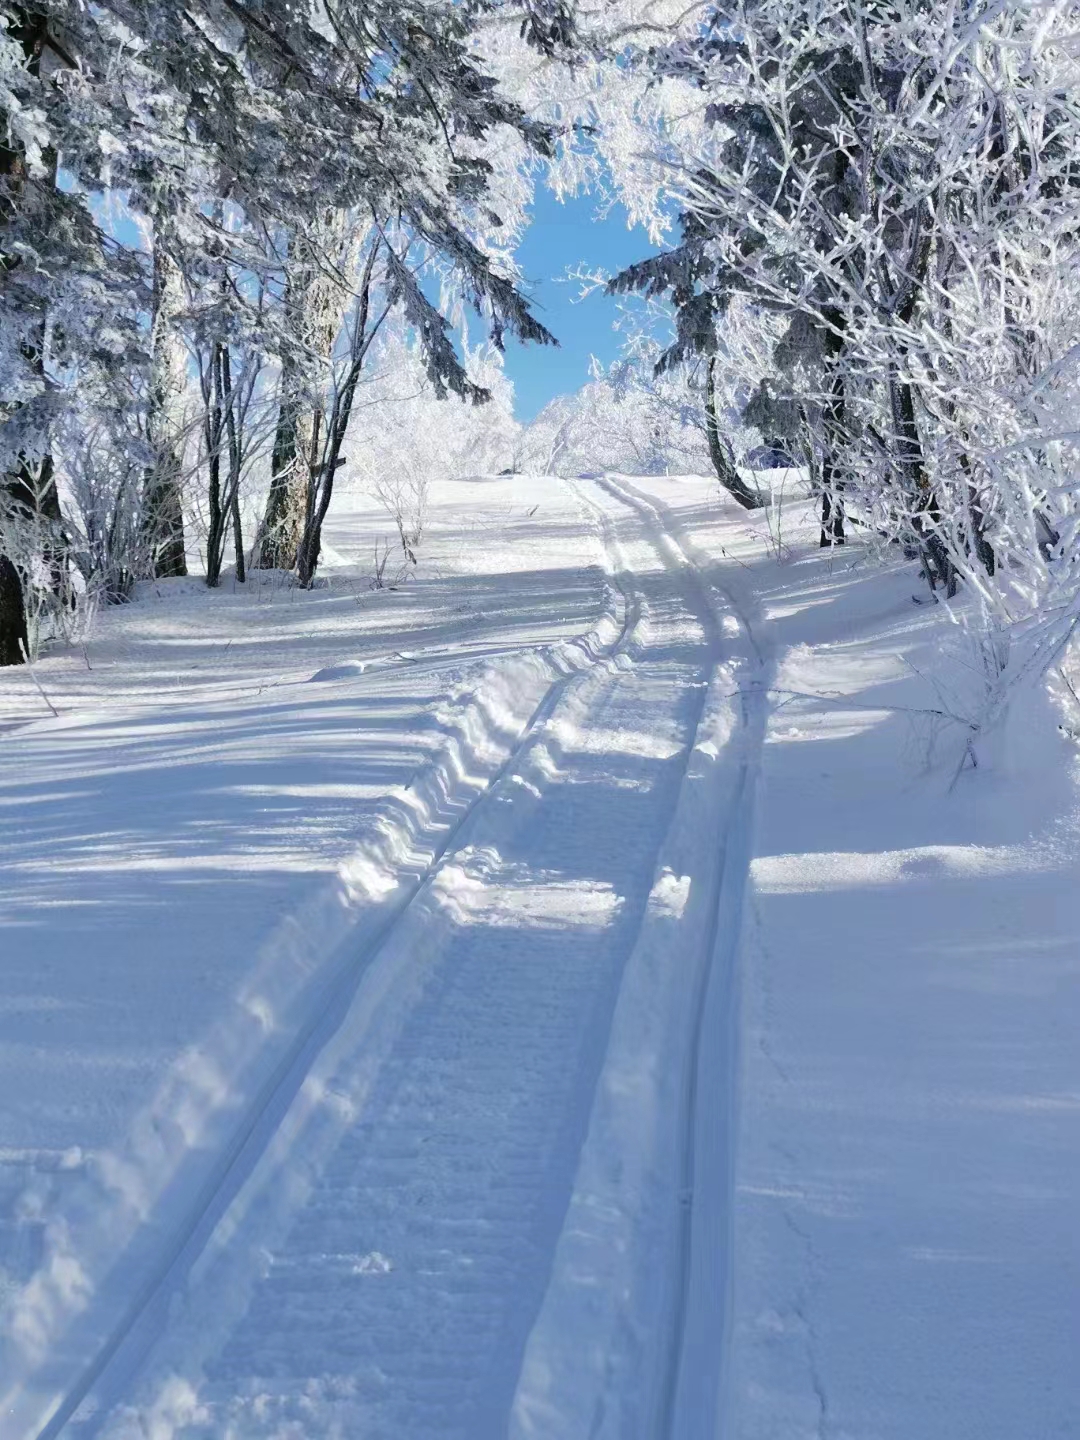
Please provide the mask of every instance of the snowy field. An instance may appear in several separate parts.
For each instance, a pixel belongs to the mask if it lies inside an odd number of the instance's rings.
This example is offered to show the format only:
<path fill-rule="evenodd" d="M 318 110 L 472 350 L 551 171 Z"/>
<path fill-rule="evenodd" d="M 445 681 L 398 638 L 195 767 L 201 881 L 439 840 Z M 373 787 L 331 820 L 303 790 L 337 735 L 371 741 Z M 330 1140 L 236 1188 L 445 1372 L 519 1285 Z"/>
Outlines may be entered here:
<path fill-rule="evenodd" d="M 1041 694 L 1017 700 L 1007 769 L 992 750 L 961 770 L 963 695 L 941 687 L 961 634 L 907 564 L 869 565 L 858 546 L 820 553 L 799 499 L 748 515 L 694 477 L 506 477 L 437 483 L 417 576 L 395 589 L 370 589 L 371 553 L 386 520 L 355 498 L 328 521 L 324 587 L 300 593 L 273 571 L 211 594 L 196 580 L 158 581 L 101 618 L 87 647 L 0 672 L 0 1287 L 1 1440 L 331 1440 L 1038 1440 L 1077 1435 L 1080 1312 L 1080 922 L 1078 753 Z"/>

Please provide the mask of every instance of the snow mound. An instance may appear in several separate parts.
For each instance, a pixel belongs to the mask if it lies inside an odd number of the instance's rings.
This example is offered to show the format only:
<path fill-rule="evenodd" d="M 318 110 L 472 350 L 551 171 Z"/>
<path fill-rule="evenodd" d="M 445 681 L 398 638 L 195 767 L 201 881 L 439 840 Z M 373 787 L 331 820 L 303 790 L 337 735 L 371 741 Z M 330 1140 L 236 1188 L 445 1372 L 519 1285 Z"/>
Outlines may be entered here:
<path fill-rule="evenodd" d="M 352 660 L 339 663 L 321 668 L 310 677 L 311 682 L 329 682 L 349 679 L 363 675 L 371 662 L 362 660 Z"/>

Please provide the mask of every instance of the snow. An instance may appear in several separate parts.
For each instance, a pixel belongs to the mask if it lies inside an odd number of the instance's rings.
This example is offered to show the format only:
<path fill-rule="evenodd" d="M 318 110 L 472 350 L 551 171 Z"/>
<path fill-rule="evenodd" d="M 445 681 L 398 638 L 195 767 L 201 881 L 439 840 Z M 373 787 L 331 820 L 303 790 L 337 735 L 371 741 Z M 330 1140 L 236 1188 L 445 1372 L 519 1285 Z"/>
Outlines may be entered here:
<path fill-rule="evenodd" d="M 983 768 L 955 775 L 964 737 L 932 713 L 959 638 L 939 607 L 911 604 L 917 579 L 906 565 L 884 574 L 854 553 L 837 557 L 799 546 L 777 567 L 752 540 L 752 523 L 729 524 L 700 504 L 687 506 L 687 522 L 701 547 L 723 547 L 759 600 L 761 629 L 773 658 L 772 705 L 762 764 L 740 969 L 743 991 L 728 1431 L 745 1440 L 790 1436 L 944 1440 L 1075 1434 L 1075 1351 L 1080 1328 L 1080 1259 L 1074 1213 L 1080 1133 L 1080 888 L 1076 884 L 1078 759 L 1040 694 L 1017 697 L 1013 723 L 1023 742 L 996 768 L 994 747 L 981 748 Z M 665 482 L 635 482 L 664 493 Z"/>
<path fill-rule="evenodd" d="M 859 548 L 819 553 L 797 486 L 785 471 L 783 507 L 746 514 L 697 477 L 506 477 L 435 484 L 418 575 L 396 590 L 369 590 L 365 571 L 379 517 L 355 496 L 332 517 L 327 588 L 302 594 L 273 571 L 210 594 L 196 581 L 161 582 L 102 618 L 88 647 L 0 675 L 3 931 L 0 973 L 0 1435 L 167 1439 L 345 1437 L 547 1440 L 760 1440 L 1000 1440 L 1074 1433 L 1078 1260 L 1073 1212 L 1080 1150 L 1078 758 L 1041 693 L 1019 697 L 1012 726 L 1031 741 L 961 769 L 967 735 L 941 715 L 941 676 L 961 639 L 944 606 L 913 605 L 914 567 L 870 565 Z"/>
<path fill-rule="evenodd" d="M 749 1440 L 778 1434 L 995 1439 L 1075 1434 L 1075 1355 L 1080 1326 L 1080 1257 L 1073 1209 L 1080 1124 L 1078 1073 L 1080 891 L 1077 886 L 1076 752 L 1060 740 L 1040 701 L 1018 702 L 1031 743 L 1016 750 L 1009 774 L 965 771 L 950 792 L 953 766 L 919 777 L 930 739 L 913 709 L 933 702 L 919 676 L 932 670 L 942 626 L 929 611 L 913 620 L 907 577 L 829 573 L 825 561 L 803 560 L 800 584 L 814 589 L 815 621 L 798 609 L 776 621 L 779 687 L 847 697 L 852 703 L 793 700 L 766 747 L 744 969 L 748 982 L 739 1203 L 736 1222 L 741 1364 L 737 1433 Z M 803 647 L 808 629 L 820 636 L 810 656 Z"/>

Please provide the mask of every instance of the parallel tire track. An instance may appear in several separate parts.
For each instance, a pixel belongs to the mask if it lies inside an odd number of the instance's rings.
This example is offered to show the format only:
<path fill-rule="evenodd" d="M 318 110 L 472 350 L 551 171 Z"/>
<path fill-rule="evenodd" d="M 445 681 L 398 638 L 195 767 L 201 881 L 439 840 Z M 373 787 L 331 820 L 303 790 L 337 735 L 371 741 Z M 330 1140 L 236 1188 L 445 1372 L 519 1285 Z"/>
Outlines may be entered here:
<path fill-rule="evenodd" d="M 633 675 L 607 677 L 589 692 L 584 731 L 629 721 L 630 735 L 665 714 L 680 738 L 668 761 L 652 762 L 654 785 L 643 832 L 600 823 L 592 777 L 625 773 L 573 742 L 558 762 L 567 782 L 542 783 L 542 761 L 518 773 L 540 784 L 507 830 L 507 817 L 473 836 L 476 846 L 457 892 L 468 905 L 469 878 L 515 887 L 514 836 L 527 837 L 526 894 L 562 876 L 591 877 L 599 885 L 614 872 L 595 857 L 606 846 L 637 852 L 632 885 L 615 883 L 624 907 L 617 940 L 601 950 L 555 928 L 523 955 L 499 948 L 499 921 L 486 929 L 483 916 L 440 938 L 427 992 L 410 1011 L 401 1041 L 378 1067 L 376 1082 L 294 1218 L 271 1240 L 255 1226 L 274 1258 L 223 1347 L 208 1348 L 200 1394 L 208 1406 L 208 1436 L 233 1423 L 261 1435 L 296 1416 L 292 1398 L 315 1384 L 360 1376 L 363 1396 L 339 1418 L 347 1433 L 490 1440 L 505 1433 L 508 1373 L 517 1374 L 536 1291 L 528 1256 L 549 1257 L 559 1230 L 550 1213 L 573 1169 L 627 955 L 640 930 L 656 859 L 700 733 L 707 678 L 719 640 L 696 580 L 672 563 L 663 563 L 646 593 L 653 602 Z M 668 609 L 679 627 L 691 613 L 705 634 L 683 644 L 680 680 L 672 687 L 672 638 L 663 616 Z M 365 1285 L 348 1279 L 352 1250 L 370 1250 L 395 1273 Z M 649 769 L 630 746 L 622 761 L 637 793 Z M 347 1066 L 334 1072 L 334 1086 L 345 1098 L 356 1094 Z M 600 521 L 613 554 L 620 544 L 607 510 Z M 395 944 L 430 945 L 430 936 L 400 934 Z M 252 1418 L 243 1396 L 260 1394 L 260 1416 Z M 649 693 L 665 695 L 655 711 L 639 708 Z M 179 1336 L 176 1351 L 190 1366 L 191 1354 Z M 228 1286 L 217 1277 L 209 1300 Z"/>
<path fill-rule="evenodd" d="M 162 1313 L 276 1135 L 307 1077 L 341 1025 L 365 975 L 419 901 L 430 895 L 445 867 L 463 856 L 476 832 L 530 769 L 529 758 L 570 691 L 630 650 L 642 612 L 643 594 L 626 571 L 617 534 L 606 508 L 590 496 L 583 481 L 567 486 L 593 517 L 608 558 L 622 623 L 614 642 L 588 654 L 586 663 L 553 681 L 502 766 L 449 832 L 411 893 L 368 942 L 328 983 L 291 1043 L 246 1109 L 194 1198 L 172 1228 L 125 1310 L 37 1434 L 38 1440 L 59 1436 L 81 1405 L 108 1377 L 129 1376 L 148 1317 Z M 700 1099 L 734 1076 L 734 1006 L 731 994 L 756 762 L 752 742 L 756 701 L 749 696 L 743 714 L 745 749 L 736 800 L 710 882 L 711 922 L 706 950 L 697 971 L 698 997 L 680 1108 L 679 1181 L 686 1202 L 680 1210 L 668 1346 L 662 1362 L 661 1408 L 652 1436 L 682 1440 L 709 1434 L 707 1415 L 688 1420 L 699 1403 L 700 1349 L 710 1337 L 702 1323 L 699 1271 L 707 1269 L 706 1284 L 726 1259 L 703 1206 L 691 1203 L 695 1193 L 713 1198 L 728 1187 L 726 1143 L 720 1156 L 703 1128 Z M 523 1067 L 537 1072 L 521 1092 L 517 1118 L 526 1132 L 506 1149 L 480 1230 L 478 1254 L 496 1239 L 483 1226 L 503 1226 L 506 1214 L 518 1219 L 535 1187 L 535 1156 L 529 1156 L 528 1134 L 555 1113 L 557 1092 L 550 1090 L 550 1062 L 563 1046 L 565 1066 L 575 1044 L 567 1015 L 587 1000 L 574 1001 L 572 968 L 558 985 L 561 1006 L 542 1014 L 543 992 L 515 995 Z M 442 1319 L 442 1357 L 387 1353 L 419 1405 L 429 1404 L 432 1427 L 441 1418 L 442 1367 L 456 1384 L 466 1384 L 469 1337 L 478 1338 L 486 1313 L 479 1294 L 472 1297 L 473 1317 L 461 1333 L 470 1298 L 464 1290 Z M 724 644 L 714 599 L 658 508 L 623 481 L 600 481 L 598 486 L 646 523 L 651 541 L 705 630 L 706 652 L 715 660 Z M 364 1174 L 394 1173 L 393 1133 L 376 1137 L 361 1126 L 338 1161 L 347 1184 L 349 1156 L 363 1156 Z M 702 685 L 683 716 L 684 742 L 670 784 L 677 791 L 697 742 L 706 699 Z M 508 1019 L 499 1005 L 481 1004 L 480 1027 L 495 1035 Z M 436 1046 L 435 1069 L 454 1053 L 453 1010 L 445 1054 Z M 459 1014 L 459 1026 L 476 1023 L 477 1007 L 471 998 Z M 333 1234 L 337 1213 L 326 1212 L 322 1220 Z M 530 1035 L 546 1053 L 524 1050 Z M 477 1159 L 450 1154 L 453 1164 L 468 1159 L 473 1174 Z M 470 1082 L 484 1087 L 486 1073 L 476 1072 Z M 500 1084 L 493 1068 L 486 1080 Z"/>
<path fill-rule="evenodd" d="M 315 1060 L 339 1028 L 361 980 L 409 910 L 425 895 L 449 858 L 464 845 L 477 818 L 501 793 L 570 687 L 612 660 L 626 649 L 639 613 L 639 598 L 621 564 L 614 563 L 609 573 L 618 593 L 621 626 L 614 641 L 587 657 L 585 665 L 556 678 L 548 689 L 507 758 L 481 793 L 475 796 L 455 826 L 442 839 L 428 867 L 403 902 L 374 934 L 361 954 L 350 959 L 320 993 L 307 1018 L 251 1100 L 196 1195 L 173 1226 L 137 1290 L 94 1354 L 54 1407 L 46 1421 L 31 1432 L 40 1440 L 56 1440 L 151 1310 L 158 1307 L 192 1265 L 276 1132 Z M 611 530 L 599 507 L 586 502 L 597 516 L 602 542 L 610 562 L 615 560 Z"/>
<path fill-rule="evenodd" d="M 650 1433 L 662 1440 L 711 1440 L 724 1435 L 725 1387 L 732 1318 L 734 1169 L 738 1060 L 738 991 L 737 954 L 750 861 L 754 799 L 765 720 L 765 683 L 759 673 L 740 694 L 741 754 L 732 800 L 711 881 L 709 933 L 695 983 L 691 1030 L 682 1085 L 674 1273 L 665 1352 L 657 1392 L 659 1401 Z M 673 561 L 692 573 L 720 633 L 715 601 L 680 540 L 677 522 L 667 509 L 624 480 L 603 479 L 603 487 L 642 516 L 670 549 Z M 750 620 L 728 591 L 728 598 L 741 623 L 756 667 L 764 667 L 764 652 Z"/>

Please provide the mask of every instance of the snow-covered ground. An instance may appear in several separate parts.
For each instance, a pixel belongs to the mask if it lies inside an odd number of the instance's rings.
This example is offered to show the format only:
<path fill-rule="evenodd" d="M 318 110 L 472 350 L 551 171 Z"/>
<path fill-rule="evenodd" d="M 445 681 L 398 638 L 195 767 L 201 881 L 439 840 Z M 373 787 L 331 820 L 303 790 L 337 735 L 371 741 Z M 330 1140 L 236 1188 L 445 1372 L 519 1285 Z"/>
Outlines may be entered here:
<path fill-rule="evenodd" d="M 883 574 L 856 554 L 832 555 L 796 543 L 779 566 L 732 516 L 715 511 L 703 486 L 697 503 L 675 512 L 700 554 L 725 553 L 757 600 L 772 686 L 739 965 L 742 992 L 734 1233 L 734 1298 L 723 1433 L 745 1440 L 809 1437 L 835 1440 L 1030 1440 L 1078 1434 L 1080 1313 L 1080 913 L 1080 761 L 1041 692 L 1016 700 L 1007 755 L 980 747 L 981 769 L 958 772 L 963 735 L 936 711 L 963 713 L 965 645 L 939 607 L 930 606 L 912 565 Z M 635 481 L 671 504 L 666 482 Z"/>
<path fill-rule="evenodd" d="M 197 581 L 163 583 L 103 618 L 87 649 L 0 674 L 0 946 L 0 1437 L 473 1440 L 796 1440 L 1024 1440 L 1076 1433 L 1080 1276 L 1074 1206 L 1080 1175 L 1078 757 L 1040 696 L 1019 703 L 1009 761 L 956 772 L 963 739 L 939 711 L 960 636 L 941 607 L 913 603 L 915 568 L 814 550 L 800 502 L 747 516 L 694 477 L 580 479 L 516 476 L 436 485 L 418 578 L 392 591 L 367 586 L 378 516 L 356 499 L 332 521 L 327 587 L 299 594 L 273 574 L 208 595 Z"/>

